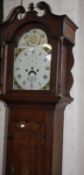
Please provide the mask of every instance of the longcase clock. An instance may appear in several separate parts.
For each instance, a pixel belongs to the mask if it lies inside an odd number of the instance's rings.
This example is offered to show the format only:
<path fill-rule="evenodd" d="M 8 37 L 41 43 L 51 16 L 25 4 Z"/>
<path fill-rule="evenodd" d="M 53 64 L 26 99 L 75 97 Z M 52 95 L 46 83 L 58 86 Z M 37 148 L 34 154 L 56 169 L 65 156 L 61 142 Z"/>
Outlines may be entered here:
<path fill-rule="evenodd" d="M 8 18 L 4 23 L 0 25 L 2 41 L 0 68 L 0 99 L 7 104 L 8 112 L 6 116 L 8 118 L 7 131 L 7 137 L 6 160 L 5 175 L 62 175 L 62 156 L 63 134 L 63 128 L 64 110 L 67 104 L 72 101 L 69 92 L 73 82 L 71 71 L 73 64 L 73 60 L 72 47 L 74 46 L 75 36 L 75 32 L 77 27 L 66 15 L 58 16 L 52 13 L 48 4 L 44 2 L 39 2 L 35 8 L 33 2 L 29 6 L 28 11 L 25 11 L 24 6 L 19 6 L 13 9 L 10 14 Z M 41 10 L 43 13 L 39 14 Z"/>

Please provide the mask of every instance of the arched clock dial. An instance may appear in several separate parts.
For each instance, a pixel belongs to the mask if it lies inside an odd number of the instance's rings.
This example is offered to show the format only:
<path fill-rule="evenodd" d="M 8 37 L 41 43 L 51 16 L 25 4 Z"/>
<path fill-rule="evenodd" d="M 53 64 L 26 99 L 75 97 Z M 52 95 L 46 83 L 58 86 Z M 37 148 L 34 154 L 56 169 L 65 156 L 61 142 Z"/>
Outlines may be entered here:
<path fill-rule="evenodd" d="M 49 54 L 42 48 L 38 46 L 34 47 L 29 47 L 23 50 L 17 57 L 14 64 L 14 78 L 16 82 L 22 89 L 27 90 L 38 90 L 45 89 L 45 87 L 46 85 L 48 90 L 49 89 L 49 85 L 48 84 L 50 80 L 50 76 L 51 62 L 51 54 Z"/>
<path fill-rule="evenodd" d="M 48 43 L 47 37 L 45 32 L 43 30 L 36 28 L 30 30 L 29 31 L 22 35 L 21 39 L 19 41 L 18 47 L 22 48 L 26 48 L 28 46 L 32 47 L 43 44 Z"/>
<path fill-rule="evenodd" d="M 64 112 L 66 107 L 68 103 L 70 104 L 72 100 L 72 97 L 70 97 L 70 89 L 73 83 L 73 79 L 71 73 L 71 69 L 73 65 L 74 61 L 73 57 L 72 48 L 75 43 L 75 35 L 76 25 L 65 15 L 59 16 L 52 13 L 50 7 L 46 2 L 43 1 L 36 4 L 31 2 L 26 10 L 22 5 L 17 7 L 13 9 L 11 14 L 5 23 L 1 23 L 0 28 L 1 38 L 2 42 L 1 51 L 3 50 L 3 54 L 1 54 L 0 69 L 0 80 L 1 90 L 0 99 L 4 102 L 7 109 L 5 115 L 8 120 L 7 125 L 6 154 L 5 156 L 6 160 L 5 165 L 4 175 L 62 175 L 62 152 L 63 140 Z M 22 16 L 23 16 L 19 19 L 18 16 Z"/>

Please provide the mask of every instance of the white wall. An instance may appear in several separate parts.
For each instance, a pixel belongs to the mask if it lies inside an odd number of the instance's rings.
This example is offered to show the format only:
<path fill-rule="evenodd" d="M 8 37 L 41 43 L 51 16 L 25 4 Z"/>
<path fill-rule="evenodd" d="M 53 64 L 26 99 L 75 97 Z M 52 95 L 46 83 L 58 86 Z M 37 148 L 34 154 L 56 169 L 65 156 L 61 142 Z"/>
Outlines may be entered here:
<path fill-rule="evenodd" d="M 67 108 L 65 112 L 64 131 L 64 142 L 63 161 L 63 175 L 83 175 L 84 173 L 84 155 L 83 157 L 84 151 L 84 140 L 83 136 L 84 128 L 84 116 L 83 118 L 84 113 L 83 106 L 83 98 L 84 80 L 83 73 L 84 67 L 83 69 L 84 62 L 84 58 L 83 60 L 84 54 L 83 49 L 84 43 L 84 24 L 83 20 L 84 12 L 84 4 L 83 0 L 56 0 L 46 0 L 47 3 L 49 3 L 52 9 L 53 13 L 58 14 L 67 14 L 79 27 L 79 29 L 76 34 L 76 45 L 74 49 L 73 50 L 75 62 L 74 66 L 72 70 L 74 78 L 74 84 L 72 88 L 71 93 L 72 97 L 74 97 L 74 102 L 70 105 Z M 2 163 L 3 147 L 4 131 L 5 119 L 5 115 L 4 108 L 2 103 L 0 103 L 0 110 L 1 108 L 0 115 L 0 175 L 2 174 Z M 5 18 L 10 8 L 16 5 L 20 5 L 21 0 L 4 0 L 4 8 Z M 23 0 L 24 5 L 27 7 L 27 5 L 32 1 L 30 0 Z M 34 3 L 38 2 L 38 0 L 33 0 Z"/>

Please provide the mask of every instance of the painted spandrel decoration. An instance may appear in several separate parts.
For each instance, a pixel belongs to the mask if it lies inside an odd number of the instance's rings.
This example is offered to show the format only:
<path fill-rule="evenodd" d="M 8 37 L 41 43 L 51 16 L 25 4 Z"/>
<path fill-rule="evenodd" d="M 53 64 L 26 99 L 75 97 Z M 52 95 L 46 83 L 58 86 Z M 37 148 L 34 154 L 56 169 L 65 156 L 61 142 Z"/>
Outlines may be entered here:
<path fill-rule="evenodd" d="M 5 72 L 3 68 L 4 63 L 1 63 L 1 76 L 2 90 L 1 88 L 2 93 L 9 93 L 14 94 L 15 90 L 17 94 L 22 92 L 22 96 L 30 90 L 33 91 L 48 92 L 53 96 L 53 95 L 57 97 L 70 96 L 70 90 L 73 83 L 73 78 L 71 73 L 71 69 L 73 65 L 73 57 L 72 48 L 74 44 L 75 40 L 75 35 L 76 25 L 65 15 L 58 16 L 52 13 L 50 7 L 47 3 L 42 1 L 36 4 L 35 6 L 32 2 L 29 6 L 27 12 L 23 6 L 19 6 L 13 9 L 10 14 L 7 20 L 1 25 L 1 29 L 2 39 L 4 43 L 4 49 L 7 53 L 5 58 L 7 62 L 7 64 L 9 71 Z M 70 64 L 67 70 L 63 64 L 62 65 L 63 61 L 66 65 Z M 42 15 L 39 15 L 38 9 L 43 12 Z"/>
<path fill-rule="evenodd" d="M 15 50 L 14 69 L 13 85 L 13 89 L 18 90 L 18 89 L 28 90 L 49 90 L 50 88 L 50 79 L 51 61 L 51 53 L 52 49 L 50 45 L 48 43 L 48 39 L 46 34 L 42 29 L 36 28 L 34 28 L 30 30 L 22 35 L 20 39 L 19 38 L 18 46 Z"/>
<path fill-rule="evenodd" d="M 8 110 L 6 116 L 8 118 L 7 127 L 7 133 L 6 164 L 5 175 L 13 175 L 11 174 L 20 175 L 62 175 L 62 157 L 63 135 L 63 130 L 64 112 L 66 105 L 70 103 L 73 100 L 70 96 L 70 90 L 73 83 L 73 78 L 71 72 L 74 60 L 73 57 L 72 48 L 75 42 L 75 32 L 77 28 L 75 24 L 65 15 L 59 16 L 52 13 L 48 4 L 44 2 L 39 2 L 37 5 L 38 9 L 43 12 L 42 16 L 38 14 L 35 4 L 30 4 L 28 11 L 25 11 L 24 7 L 21 6 L 14 8 L 7 21 L 0 25 L 1 29 L 1 34 L 3 42 L 2 54 L 1 73 L 2 80 L 1 82 L 2 94 L 0 94 L 0 100 L 2 100 L 6 103 Z"/>

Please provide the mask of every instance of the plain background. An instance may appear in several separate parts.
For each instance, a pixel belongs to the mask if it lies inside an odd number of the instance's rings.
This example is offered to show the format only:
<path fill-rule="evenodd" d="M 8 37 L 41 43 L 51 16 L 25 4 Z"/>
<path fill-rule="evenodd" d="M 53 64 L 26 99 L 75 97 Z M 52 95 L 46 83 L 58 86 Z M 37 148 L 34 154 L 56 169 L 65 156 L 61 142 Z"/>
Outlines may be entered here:
<path fill-rule="evenodd" d="M 53 13 L 60 15 L 66 14 L 77 24 L 79 28 L 76 33 L 76 44 L 73 50 L 74 57 L 75 63 L 73 67 L 72 72 L 74 78 L 74 82 L 73 86 L 71 90 L 71 95 L 74 99 L 73 103 L 67 106 L 65 113 L 64 128 L 64 132 L 63 153 L 63 171 L 62 175 L 83 175 L 84 173 L 84 135 L 83 137 L 84 129 L 84 99 L 83 95 L 84 85 L 84 1 L 82 0 L 46 0 L 45 2 L 49 3 L 51 7 Z M 4 151 L 5 131 L 6 122 L 5 111 L 5 106 L 1 101 L 0 103 L 0 175 L 2 175 L 3 169 L 4 169 L 3 164 L 4 158 L 5 149 Z M 15 6 L 20 5 L 21 1 L 22 0 L 4 0 L 4 19 L 5 19 L 11 8 Z M 31 0 L 23 0 L 23 4 L 27 9 L 29 2 L 30 4 Z M 32 0 L 35 3 L 40 1 L 37 0 Z"/>

